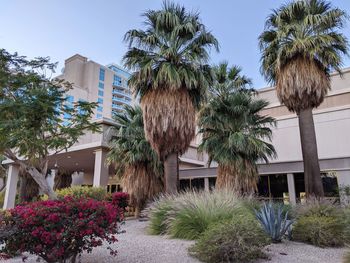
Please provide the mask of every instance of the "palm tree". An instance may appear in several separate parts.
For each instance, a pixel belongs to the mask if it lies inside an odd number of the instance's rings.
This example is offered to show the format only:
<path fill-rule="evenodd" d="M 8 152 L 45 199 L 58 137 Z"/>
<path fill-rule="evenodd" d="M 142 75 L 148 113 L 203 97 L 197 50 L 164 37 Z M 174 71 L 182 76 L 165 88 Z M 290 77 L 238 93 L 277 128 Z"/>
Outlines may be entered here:
<path fill-rule="evenodd" d="M 345 12 L 337 8 L 332 8 L 331 3 L 321 0 L 298 0 L 282 6 L 274 11 L 267 19 L 264 32 L 259 36 L 260 47 L 262 54 L 261 59 L 262 63 L 261 70 L 267 81 L 276 85 L 276 89 L 279 100 L 291 111 L 298 114 L 303 159 L 304 163 L 305 187 L 307 195 L 324 196 L 319 164 L 315 131 L 312 109 L 319 106 L 330 88 L 330 71 L 334 69 L 341 74 L 342 55 L 347 53 L 348 44 L 347 39 L 338 31 L 343 27 L 346 17 Z"/>
<path fill-rule="evenodd" d="M 114 118 L 120 127 L 115 130 L 115 136 L 111 139 L 110 150 L 108 154 L 108 162 L 115 164 L 116 171 L 116 175 L 121 177 L 123 190 L 129 193 L 130 197 L 130 205 L 135 207 L 137 218 L 147 201 L 164 190 L 163 181 L 163 166 L 159 159 L 157 154 L 151 147 L 149 143 L 145 138 L 142 111 L 139 106 L 132 107 L 126 105 L 125 112 L 116 114 Z"/>
<path fill-rule="evenodd" d="M 257 182 L 259 178 L 256 163 L 259 159 L 267 162 L 269 158 L 274 157 L 275 153 L 274 147 L 263 139 L 271 139 L 272 132 L 269 126 L 274 124 L 274 118 L 260 115 L 259 112 L 269 104 L 266 101 L 255 98 L 253 90 L 246 87 L 252 82 L 246 77 L 240 75 L 241 69 L 235 66 L 229 69 L 226 62 L 219 65 L 214 68 L 215 76 L 215 81 L 210 90 L 212 95 L 210 100 L 206 106 L 204 106 L 200 113 L 199 118 L 200 133 L 203 133 L 203 139 L 199 149 L 208 153 L 211 163 L 212 159 L 218 163 L 218 174 L 216 184 L 216 188 L 221 189 L 230 189 L 239 194 L 250 194 L 257 191 Z"/>
<path fill-rule="evenodd" d="M 134 71 L 129 81 L 129 85 L 133 88 L 135 93 L 139 95 L 143 114 L 146 138 L 164 162 L 166 188 L 166 192 L 176 192 L 178 184 L 178 154 L 184 153 L 195 135 L 195 113 L 205 96 L 207 88 L 211 82 L 211 73 L 210 68 L 207 64 L 209 56 L 208 51 L 210 47 L 218 48 L 218 44 L 215 38 L 200 21 L 198 13 L 190 13 L 182 6 L 165 1 L 161 10 L 150 10 L 144 13 L 145 23 L 145 30 L 129 30 L 125 36 L 125 41 L 129 43 L 129 50 L 124 56 L 125 66 Z"/>

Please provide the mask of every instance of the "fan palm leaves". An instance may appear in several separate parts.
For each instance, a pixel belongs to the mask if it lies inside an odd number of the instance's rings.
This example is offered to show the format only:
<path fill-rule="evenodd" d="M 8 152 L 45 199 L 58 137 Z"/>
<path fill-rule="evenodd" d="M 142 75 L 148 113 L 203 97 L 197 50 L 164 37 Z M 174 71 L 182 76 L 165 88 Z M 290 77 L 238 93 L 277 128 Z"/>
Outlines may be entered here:
<path fill-rule="evenodd" d="M 343 28 L 347 15 L 343 10 L 332 7 L 331 3 L 323 0 L 301 0 L 288 3 L 273 11 L 267 19 L 264 32 L 260 35 L 259 39 L 261 54 L 261 70 L 266 79 L 276 86 L 278 98 L 289 110 L 298 113 L 304 165 L 305 183 L 307 195 L 324 196 L 320 174 L 320 170 L 318 161 L 316 139 L 312 114 L 312 109 L 319 106 L 330 88 L 330 71 L 335 70 L 341 73 L 342 55 L 348 54 L 348 42 L 345 36 L 339 30 Z"/>
<path fill-rule="evenodd" d="M 125 112 L 119 113 L 113 116 L 119 127 L 115 129 L 115 134 L 111 140 L 110 145 L 110 150 L 108 154 L 108 162 L 114 164 L 116 171 L 116 175 L 122 179 L 122 186 L 124 190 L 130 194 L 130 204 L 136 208 L 137 216 L 148 200 L 152 198 L 163 190 L 163 166 L 159 159 L 157 154 L 151 147 L 149 143 L 145 138 L 143 124 L 142 109 L 138 106 L 125 106 Z"/>
<path fill-rule="evenodd" d="M 205 98 L 207 89 L 211 84 L 212 79 L 210 67 L 208 63 L 209 57 L 209 51 L 211 47 L 218 49 L 218 43 L 215 37 L 209 32 L 201 21 L 198 13 L 188 12 L 183 6 L 165 1 L 161 10 L 149 10 L 143 14 L 145 28 L 130 30 L 125 35 L 125 40 L 129 45 L 129 49 L 123 58 L 125 66 L 134 71 L 128 83 L 134 91 L 139 96 L 143 113 L 145 134 L 152 147 L 158 154 L 161 160 L 165 160 L 165 173 L 167 192 L 175 192 L 178 182 L 178 154 L 184 153 L 187 149 L 195 135 L 195 114 L 201 103 Z"/>
<path fill-rule="evenodd" d="M 270 158 L 275 156 L 275 150 L 272 144 L 269 143 L 265 140 L 271 140 L 272 132 L 269 126 L 274 125 L 274 119 L 271 117 L 260 115 L 260 111 L 269 104 L 265 101 L 256 98 L 253 91 L 246 88 L 247 85 L 251 83 L 245 76 L 239 76 L 231 75 L 232 69 L 236 70 L 237 68 L 228 69 L 225 63 L 214 68 L 215 76 L 214 84 L 211 89 L 215 95 L 211 98 L 206 106 L 204 106 L 200 113 L 199 120 L 200 132 L 204 136 L 199 150 L 208 152 L 210 160 L 214 160 L 219 164 L 217 182 L 217 188 L 227 188 L 232 189 L 238 193 L 252 193 L 257 190 L 258 175 L 256 162 L 260 160 L 268 162 Z M 226 67 L 226 76 L 221 78 L 223 74 L 219 70 Z M 242 85 L 242 79 L 246 80 L 244 85 Z M 236 79 L 239 83 L 234 83 Z"/>

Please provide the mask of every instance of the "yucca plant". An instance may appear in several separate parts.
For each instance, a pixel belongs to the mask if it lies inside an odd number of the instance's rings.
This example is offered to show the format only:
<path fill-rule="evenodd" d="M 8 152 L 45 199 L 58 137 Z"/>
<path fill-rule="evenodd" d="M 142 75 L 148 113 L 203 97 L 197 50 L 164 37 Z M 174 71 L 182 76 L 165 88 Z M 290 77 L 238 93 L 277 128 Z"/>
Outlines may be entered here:
<path fill-rule="evenodd" d="M 292 220 L 288 220 L 288 212 L 284 213 L 283 204 L 265 203 L 259 210 L 255 210 L 255 214 L 261 225 L 265 231 L 271 238 L 272 242 L 276 243 L 280 242 L 287 232 L 289 232 L 291 226 L 293 222 Z"/>

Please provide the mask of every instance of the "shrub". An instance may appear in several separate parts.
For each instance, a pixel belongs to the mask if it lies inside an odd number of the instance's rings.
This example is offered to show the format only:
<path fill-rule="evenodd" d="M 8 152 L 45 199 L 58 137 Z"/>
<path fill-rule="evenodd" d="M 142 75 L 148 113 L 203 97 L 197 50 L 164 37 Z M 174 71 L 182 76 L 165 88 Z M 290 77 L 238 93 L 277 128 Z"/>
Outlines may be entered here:
<path fill-rule="evenodd" d="M 101 201 L 106 199 L 108 194 L 107 193 L 105 189 L 101 187 L 95 187 L 77 186 L 73 186 L 71 187 L 58 190 L 56 192 L 58 199 L 64 199 L 64 197 L 71 196 L 71 197 L 80 198 L 90 198 Z"/>
<path fill-rule="evenodd" d="M 293 240 L 309 243 L 321 247 L 336 246 L 340 246 L 344 245 L 344 223 L 340 218 L 336 217 L 326 216 L 311 215 L 307 216 L 303 216 L 299 218 L 293 228 Z"/>
<path fill-rule="evenodd" d="M 195 245 L 189 249 L 191 254 L 201 260 L 201 261 L 213 263 L 220 262 L 248 262 L 260 258 L 264 258 L 266 257 L 262 250 L 263 247 L 269 244 L 269 239 L 260 227 L 258 222 L 253 216 L 249 217 L 238 216 L 229 221 L 221 222 L 209 228 L 198 240 Z"/>
<path fill-rule="evenodd" d="M 350 222 L 349 214 L 347 214 L 347 210 L 342 208 L 338 205 L 326 200 L 309 199 L 306 204 L 300 205 L 296 208 L 297 222 L 293 228 L 293 239 L 304 242 L 310 243 L 320 247 L 335 246 L 343 246 L 346 242 L 350 240 L 350 227 L 348 226 Z"/>
<path fill-rule="evenodd" d="M 189 240 L 197 239 L 210 225 L 219 221 L 231 219 L 236 213 L 251 213 L 248 210 L 243 208 L 239 200 L 232 192 L 226 191 L 215 191 L 210 193 L 206 192 L 195 192 L 191 191 L 173 195 L 163 196 L 154 203 L 150 210 L 150 230 L 151 234 L 169 234 L 172 238 L 191 239 Z"/>
<path fill-rule="evenodd" d="M 292 220 L 288 220 L 288 211 L 284 213 L 284 205 L 282 204 L 265 203 L 260 209 L 255 211 L 256 216 L 264 230 L 265 230 L 266 234 L 270 236 L 273 242 L 277 243 L 282 241 L 282 239 L 285 235 L 290 229 L 291 225 L 293 222 Z"/>
<path fill-rule="evenodd" d="M 168 226 L 167 218 L 168 216 L 171 212 L 173 208 L 172 206 L 173 202 L 174 201 L 163 197 L 155 203 L 151 209 L 150 214 L 150 216 L 149 233 L 153 235 L 162 235 L 166 234 Z"/>
<path fill-rule="evenodd" d="M 344 212 L 344 227 L 345 225 L 344 234 L 344 238 L 346 243 L 350 245 L 350 207 L 346 207 L 348 208 L 345 208 L 343 212 Z"/>
<path fill-rule="evenodd" d="M 101 246 L 104 240 L 110 244 L 116 242 L 118 212 L 113 205 L 109 202 L 83 198 L 79 199 L 67 197 L 63 200 L 33 202 L 25 205 L 18 206 L 11 210 L 3 217 L 1 228 L 2 232 L 0 243 L 5 245 L 1 252 L 11 255 L 18 253 L 27 252 L 34 254 L 48 262 L 67 262 L 70 258 L 73 262 L 77 255 L 84 251 L 91 252 L 94 247 Z M 109 248 L 112 255 L 117 254 L 113 249 Z"/>
<path fill-rule="evenodd" d="M 116 192 L 112 194 L 112 204 L 120 208 L 124 211 L 128 205 L 129 201 L 129 195 L 128 193 L 120 192 Z"/>

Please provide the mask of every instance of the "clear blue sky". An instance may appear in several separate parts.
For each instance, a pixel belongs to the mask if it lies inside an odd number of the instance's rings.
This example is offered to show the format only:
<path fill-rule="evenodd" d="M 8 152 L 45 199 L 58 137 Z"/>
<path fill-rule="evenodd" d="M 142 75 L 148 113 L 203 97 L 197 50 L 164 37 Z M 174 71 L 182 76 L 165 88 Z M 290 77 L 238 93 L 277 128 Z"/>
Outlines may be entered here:
<path fill-rule="evenodd" d="M 53 61 L 59 61 L 58 72 L 63 66 L 64 60 L 77 52 L 101 64 L 107 64 L 113 62 L 121 64 L 121 59 L 126 50 L 126 46 L 122 41 L 124 33 L 129 29 L 142 27 L 141 13 L 148 9 L 156 9 L 161 6 L 162 0 L 8 0 L 0 0 L 0 47 L 12 52 L 16 51 L 23 55 L 31 57 L 40 56 L 50 56 Z M 265 18 L 269 14 L 271 9 L 278 7 L 286 1 L 276 0 L 246 0 L 242 1 L 234 0 L 177 0 L 189 9 L 200 11 L 203 23 L 210 29 L 220 42 L 220 54 L 212 53 L 212 63 L 217 63 L 223 60 L 228 60 L 230 64 L 236 64 L 242 67 L 245 74 L 252 78 L 256 88 L 267 86 L 259 71 L 260 65 L 259 61 L 260 57 L 257 41 L 257 37 L 263 30 Z M 330 0 L 334 5 L 345 10 L 350 14 L 350 0 Z M 343 32 L 350 38 L 350 23 Z M 350 61 L 348 57 L 344 61 L 346 66 L 350 66 Z"/>

